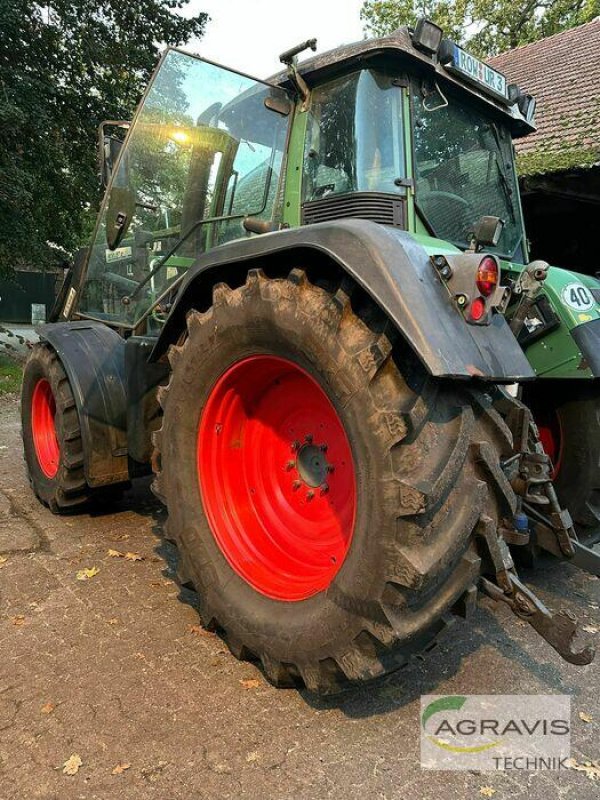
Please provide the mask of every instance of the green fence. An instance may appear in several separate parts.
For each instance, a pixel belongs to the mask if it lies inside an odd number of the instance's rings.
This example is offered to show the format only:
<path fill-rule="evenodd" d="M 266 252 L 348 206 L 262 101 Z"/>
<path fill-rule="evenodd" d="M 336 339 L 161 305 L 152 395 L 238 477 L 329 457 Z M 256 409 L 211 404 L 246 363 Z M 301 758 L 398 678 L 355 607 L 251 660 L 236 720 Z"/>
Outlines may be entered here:
<path fill-rule="evenodd" d="M 57 274 L 53 272 L 43 273 L 16 271 L 11 279 L 0 279 L 0 321 L 14 323 L 32 323 L 32 304 L 45 305 L 47 317 L 54 302 L 57 285 Z"/>

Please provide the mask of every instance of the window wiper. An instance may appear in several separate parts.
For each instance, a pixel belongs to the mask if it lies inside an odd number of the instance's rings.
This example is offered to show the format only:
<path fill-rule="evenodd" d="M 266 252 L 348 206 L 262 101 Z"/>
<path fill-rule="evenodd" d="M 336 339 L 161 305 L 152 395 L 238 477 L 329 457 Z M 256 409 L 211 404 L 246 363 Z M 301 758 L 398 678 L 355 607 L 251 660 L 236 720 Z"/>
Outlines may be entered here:
<path fill-rule="evenodd" d="M 495 154 L 495 160 L 502 187 L 506 197 L 507 203 L 513 222 L 516 222 L 516 217 L 514 209 L 514 198 L 513 200 L 514 191 L 510 184 L 505 172 L 499 160 L 502 158 L 502 144 L 496 124 L 492 121 L 491 127 L 498 150 L 498 153 Z"/>

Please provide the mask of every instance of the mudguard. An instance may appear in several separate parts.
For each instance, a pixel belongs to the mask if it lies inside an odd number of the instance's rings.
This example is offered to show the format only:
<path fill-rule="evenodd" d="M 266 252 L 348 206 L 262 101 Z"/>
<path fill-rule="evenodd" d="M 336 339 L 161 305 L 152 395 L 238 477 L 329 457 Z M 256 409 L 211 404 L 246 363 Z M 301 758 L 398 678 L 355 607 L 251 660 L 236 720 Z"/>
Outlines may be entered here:
<path fill-rule="evenodd" d="M 56 352 L 64 368 L 71 385 L 79 417 L 83 444 L 85 476 L 90 488 L 123 482 L 129 480 L 127 437 L 127 407 L 125 361 L 125 340 L 113 330 L 102 323 L 87 321 L 48 324 L 40 327 L 39 334 L 41 340 L 48 343 Z"/>
<path fill-rule="evenodd" d="M 577 326 L 571 329 L 571 334 L 580 351 L 583 360 L 583 364 L 591 373 L 594 378 L 600 377 L 600 319 L 595 320 Z"/>
<path fill-rule="evenodd" d="M 239 277 L 240 267 L 245 270 L 284 263 L 291 268 L 317 264 L 324 272 L 338 264 L 365 290 L 390 318 L 413 348 L 429 372 L 436 377 L 467 379 L 475 377 L 485 380 L 502 383 L 531 379 L 536 376 L 502 315 L 495 314 L 489 326 L 469 326 L 453 305 L 450 297 L 433 270 L 426 252 L 407 232 L 364 220 L 347 219 L 315 224 L 235 241 L 203 254 L 185 276 L 179 289 L 176 302 L 150 358 L 155 361 L 177 340 L 185 325 L 186 312 L 193 307 L 201 308 L 210 306 L 212 286 L 229 276 Z"/>

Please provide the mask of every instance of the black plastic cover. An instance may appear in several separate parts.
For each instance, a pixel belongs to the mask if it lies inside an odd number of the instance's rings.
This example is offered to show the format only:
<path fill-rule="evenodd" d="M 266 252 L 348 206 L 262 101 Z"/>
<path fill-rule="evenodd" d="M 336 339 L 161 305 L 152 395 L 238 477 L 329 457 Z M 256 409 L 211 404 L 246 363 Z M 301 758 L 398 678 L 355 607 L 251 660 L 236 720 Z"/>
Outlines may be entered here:
<path fill-rule="evenodd" d="M 85 477 L 90 487 L 96 487 L 123 482 L 129 480 L 127 437 L 127 408 L 125 370 L 125 340 L 103 323 L 86 321 L 45 324 L 39 328 L 40 339 L 49 343 L 56 352 L 64 368 L 71 385 L 79 417 L 83 443 Z"/>
<path fill-rule="evenodd" d="M 600 377 L 600 319 L 598 319 L 579 325 L 571 330 L 571 334 L 587 364 L 595 377 Z"/>

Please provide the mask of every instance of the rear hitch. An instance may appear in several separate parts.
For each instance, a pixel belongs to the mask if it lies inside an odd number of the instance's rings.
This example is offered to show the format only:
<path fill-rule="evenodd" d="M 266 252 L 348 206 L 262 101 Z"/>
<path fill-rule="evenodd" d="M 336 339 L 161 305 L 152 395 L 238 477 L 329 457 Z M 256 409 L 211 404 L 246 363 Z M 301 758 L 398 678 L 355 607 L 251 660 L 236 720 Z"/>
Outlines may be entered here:
<path fill-rule="evenodd" d="M 522 583 L 516 574 L 508 546 L 502 537 L 502 529 L 498 530 L 490 517 L 482 516 L 476 529 L 476 535 L 484 542 L 488 564 L 495 572 L 495 583 L 482 575 L 479 583 L 480 589 L 492 599 L 508 604 L 515 615 L 530 624 L 567 662 L 578 665 L 587 665 L 594 659 L 595 651 L 592 646 L 586 645 L 580 650 L 574 649 L 573 644 L 577 631 L 577 621 L 568 611 L 562 610 L 553 614 L 532 591 Z"/>
<path fill-rule="evenodd" d="M 577 621 L 571 613 L 563 609 L 554 614 L 542 602 L 517 576 L 508 545 L 525 545 L 531 542 L 561 558 L 595 575 L 600 575 L 600 555 L 584 546 L 578 541 L 569 512 L 561 508 L 551 478 L 552 463 L 541 444 L 538 431 L 528 408 L 518 401 L 506 396 L 500 407 L 504 407 L 506 421 L 513 435 L 513 451 L 504 462 L 500 474 L 492 469 L 484 446 L 480 444 L 478 455 L 480 461 L 505 497 L 507 510 L 513 516 L 498 527 L 489 517 L 481 517 L 476 533 L 485 545 L 488 566 L 496 581 L 481 576 L 480 589 L 493 599 L 508 604 L 516 616 L 527 622 L 569 663 L 583 665 L 590 664 L 596 654 L 594 648 L 588 644 L 578 651 L 573 645 L 577 630 Z"/>
<path fill-rule="evenodd" d="M 572 646 L 577 632 L 577 621 L 568 611 L 562 610 L 554 615 L 531 590 L 521 582 L 514 572 L 507 572 L 506 575 L 511 588 L 503 589 L 482 576 L 479 587 L 491 598 L 508 604 L 515 615 L 529 623 L 567 662 L 577 665 L 586 665 L 594 661 L 595 649 L 588 644 L 578 651 Z"/>

